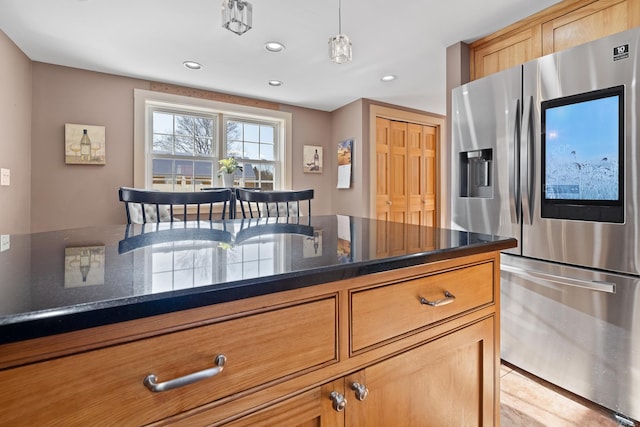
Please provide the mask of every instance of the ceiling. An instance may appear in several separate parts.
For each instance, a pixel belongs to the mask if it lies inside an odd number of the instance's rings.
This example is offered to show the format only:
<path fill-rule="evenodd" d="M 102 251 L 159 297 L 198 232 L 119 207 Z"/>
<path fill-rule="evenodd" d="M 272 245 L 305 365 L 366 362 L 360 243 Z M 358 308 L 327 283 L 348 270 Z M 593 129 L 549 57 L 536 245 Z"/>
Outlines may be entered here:
<path fill-rule="evenodd" d="M 461 41 L 471 42 L 558 2 L 560 0 L 455 0 L 437 1 L 342 0 L 342 30 L 353 42 L 353 62 L 345 64 L 333 64 L 328 57 L 328 39 L 338 33 L 338 0 L 249 0 L 253 7 L 253 28 L 241 37 L 221 27 L 221 0 L 1 0 L 0 5 L 0 28 L 31 60 L 245 96 L 327 111 L 332 111 L 361 97 L 440 114 L 445 114 L 445 81 L 446 47 Z M 268 53 L 263 45 L 269 41 L 279 41 L 287 47 L 280 53 Z M 196 71 L 186 69 L 182 63 L 188 60 L 200 62 L 204 68 Z M 381 77 L 390 74 L 397 75 L 396 81 L 382 83 Z M 269 86 L 268 81 L 274 79 L 284 82 L 280 87 Z"/>

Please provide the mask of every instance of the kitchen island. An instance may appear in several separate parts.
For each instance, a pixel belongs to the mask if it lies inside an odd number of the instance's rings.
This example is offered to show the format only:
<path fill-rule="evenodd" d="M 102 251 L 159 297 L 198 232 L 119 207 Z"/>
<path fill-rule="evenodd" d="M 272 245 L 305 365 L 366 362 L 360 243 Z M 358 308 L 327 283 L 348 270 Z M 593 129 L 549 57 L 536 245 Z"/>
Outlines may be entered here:
<path fill-rule="evenodd" d="M 516 245 L 515 239 L 342 216 L 318 216 L 295 219 L 264 219 L 100 227 L 11 236 L 8 248 L 0 253 L 0 280 L 3 296 L 0 311 L 0 419 L 11 425 L 268 425 L 379 426 L 394 425 L 499 425 L 499 251 Z"/>

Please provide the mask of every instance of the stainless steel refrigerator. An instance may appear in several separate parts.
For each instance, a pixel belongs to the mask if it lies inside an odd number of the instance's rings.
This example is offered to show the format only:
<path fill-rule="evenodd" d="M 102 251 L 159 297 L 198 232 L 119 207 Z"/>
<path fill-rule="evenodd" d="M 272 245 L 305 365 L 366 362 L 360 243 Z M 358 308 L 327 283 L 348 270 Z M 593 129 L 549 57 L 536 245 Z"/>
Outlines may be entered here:
<path fill-rule="evenodd" d="M 451 198 L 452 226 L 470 231 L 516 237 L 520 246 L 503 254 L 501 272 L 501 358 L 533 374 L 630 418 L 640 419 L 640 124 L 640 27 L 545 57 L 455 88 L 452 93 L 452 151 Z"/>

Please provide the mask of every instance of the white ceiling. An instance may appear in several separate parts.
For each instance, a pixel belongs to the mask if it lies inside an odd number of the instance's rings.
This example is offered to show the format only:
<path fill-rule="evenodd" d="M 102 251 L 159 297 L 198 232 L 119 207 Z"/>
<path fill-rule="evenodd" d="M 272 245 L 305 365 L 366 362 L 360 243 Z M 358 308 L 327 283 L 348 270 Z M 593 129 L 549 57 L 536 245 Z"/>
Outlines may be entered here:
<path fill-rule="evenodd" d="M 337 65 L 328 59 L 328 39 L 338 33 L 338 0 L 249 0 L 253 7 L 253 28 L 240 37 L 221 27 L 221 0 L 0 0 L 0 28 L 31 60 L 246 96 L 316 109 L 330 111 L 362 97 L 441 114 L 445 113 L 445 72 L 446 48 L 459 41 L 473 41 L 560 1 L 558 0 L 451 0 L 437 1 L 342 0 L 342 30 L 353 42 L 353 63 Z M 284 43 L 287 49 L 280 53 L 268 53 L 263 43 L 274 40 Z M 199 61 L 204 67 L 198 71 L 187 70 L 182 64 L 185 60 Z M 380 82 L 380 78 L 387 74 L 396 74 L 398 79 L 389 83 Z M 284 81 L 283 87 L 271 87 L 266 83 L 273 79 Z"/>

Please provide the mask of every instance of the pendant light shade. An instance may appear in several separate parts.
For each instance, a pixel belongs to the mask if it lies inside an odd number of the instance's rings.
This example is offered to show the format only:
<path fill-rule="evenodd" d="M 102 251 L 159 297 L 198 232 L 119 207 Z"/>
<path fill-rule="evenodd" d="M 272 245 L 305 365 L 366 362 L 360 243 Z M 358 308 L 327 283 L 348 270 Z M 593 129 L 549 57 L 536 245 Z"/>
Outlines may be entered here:
<path fill-rule="evenodd" d="M 329 55 L 332 61 L 339 64 L 350 62 L 352 59 L 352 44 L 350 40 L 345 34 L 339 34 L 329 39 Z"/>
<path fill-rule="evenodd" d="M 352 44 L 348 36 L 342 34 L 341 27 L 341 0 L 339 0 L 339 34 L 330 38 L 328 43 L 329 47 L 329 56 L 332 61 L 339 64 L 350 62 L 352 59 Z"/>
<path fill-rule="evenodd" d="M 252 6 L 249 2 L 242 0 L 223 0 L 222 5 L 222 27 L 226 28 L 236 34 L 241 35 L 252 28 Z"/>

